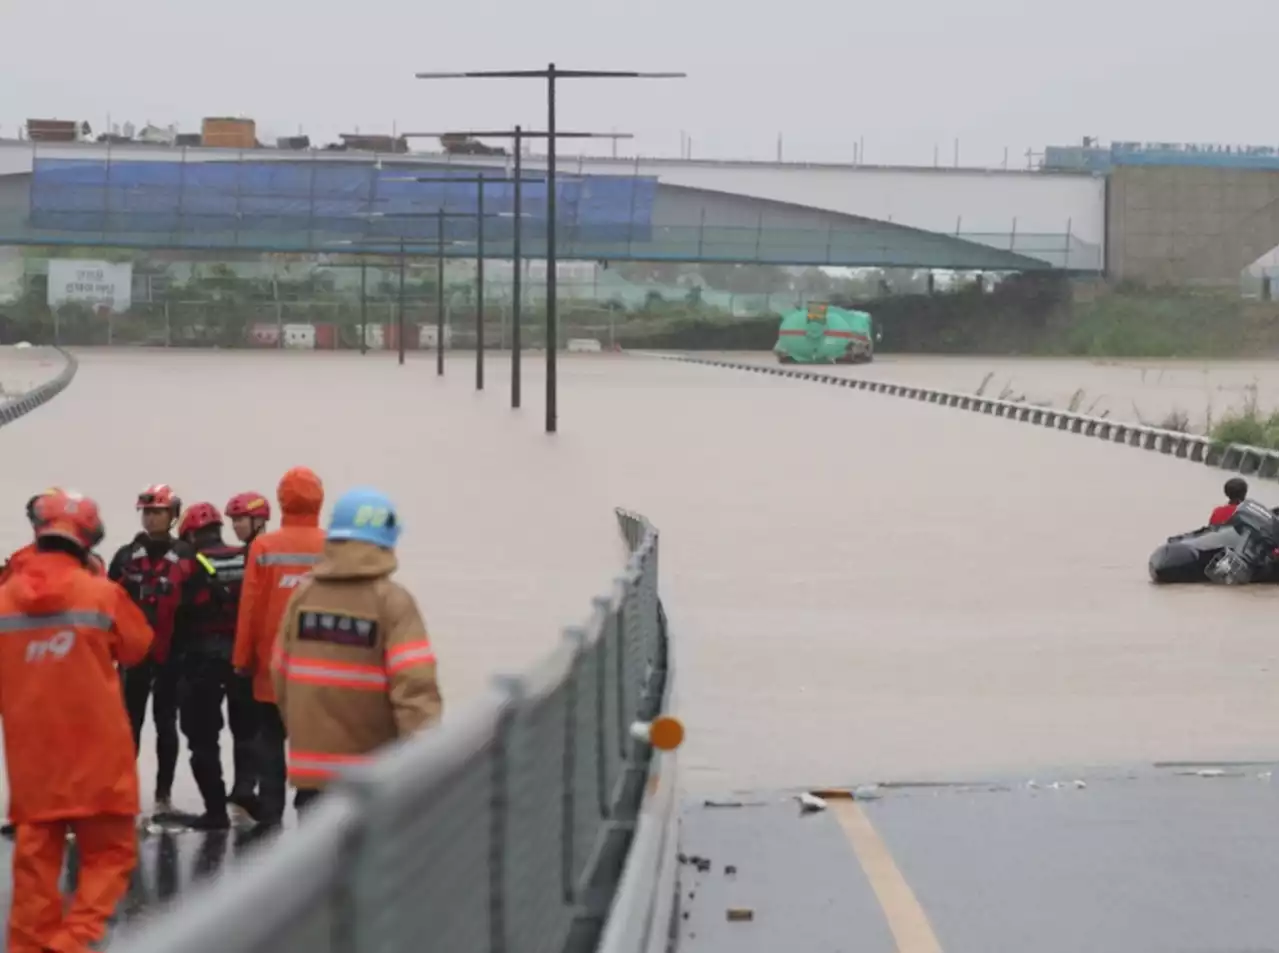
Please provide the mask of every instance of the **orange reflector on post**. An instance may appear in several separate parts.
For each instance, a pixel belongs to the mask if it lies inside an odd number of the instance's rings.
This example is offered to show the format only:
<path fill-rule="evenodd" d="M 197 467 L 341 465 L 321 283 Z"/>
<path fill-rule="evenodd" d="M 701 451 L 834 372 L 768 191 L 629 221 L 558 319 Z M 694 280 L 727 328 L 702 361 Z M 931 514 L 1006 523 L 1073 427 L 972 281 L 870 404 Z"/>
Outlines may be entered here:
<path fill-rule="evenodd" d="M 682 723 L 674 717 L 664 715 L 656 718 L 650 723 L 648 733 L 650 744 L 655 748 L 662 751 L 672 751 L 679 747 L 684 737 L 684 728 Z"/>

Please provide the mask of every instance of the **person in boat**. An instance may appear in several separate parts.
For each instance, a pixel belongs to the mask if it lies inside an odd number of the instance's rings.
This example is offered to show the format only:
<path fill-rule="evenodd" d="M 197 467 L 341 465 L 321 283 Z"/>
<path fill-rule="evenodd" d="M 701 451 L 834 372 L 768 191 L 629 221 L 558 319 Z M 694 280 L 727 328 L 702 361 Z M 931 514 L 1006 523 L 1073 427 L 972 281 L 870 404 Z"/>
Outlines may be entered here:
<path fill-rule="evenodd" d="M 1209 525 L 1214 526 L 1226 525 L 1238 507 L 1247 497 L 1249 488 L 1247 481 L 1239 477 L 1232 477 L 1225 482 L 1223 490 L 1227 502 L 1214 508 L 1209 516 Z"/>

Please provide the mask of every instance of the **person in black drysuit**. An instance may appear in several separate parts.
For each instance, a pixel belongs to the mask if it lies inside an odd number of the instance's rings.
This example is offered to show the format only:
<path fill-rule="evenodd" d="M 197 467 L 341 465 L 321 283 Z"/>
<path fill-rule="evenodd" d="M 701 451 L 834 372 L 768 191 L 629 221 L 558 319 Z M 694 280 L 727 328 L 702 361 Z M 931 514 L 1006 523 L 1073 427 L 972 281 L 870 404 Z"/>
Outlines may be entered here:
<path fill-rule="evenodd" d="M 257 733 L 256 707 L 252 704 L 251 693 L 234 672 L 231 662 L 246 549 L 225 544 L 221 536 L 222 516 L 211 503 L 196 503 L 185 512 L 179 527 L 180 545 L 189 548 L 192 571 L 185 583 L 175 630 L 175 650 L 179 674 L 179 706 L 181 730 L 188 742 L 192 772 L 204 804 L 204 813 L 188 823 L 196 830 L 225 830 L 230 827 L 229 802 L 239 806 L 252 817 L 257 814 L 254 741 Z M 222 709 L 226 698 L 233 741 L 234 785 L 229 797 L 222 772 L 220 737 L 224 725 Z"/>
<path fill-rule="evenodd" d="M 136 750 L 140 750 L 141 733 L 150 699 L 156 734 L 157 766 L 154 813 L 158 816 L 172 813 L 172 790 L 180 746 L 177 722 L 177 671 L 169 651 L 183 580 L 188 573 L 170 531 L 182 507 L 179 499 L 166 484 L 150 486 L 138 496 L 136 507 L 141 513 L 143 531 L 114 554 L 107 571 L 108 577 L 122 586 L 145 615 L 155 634 L 152 651 L 142 663 L 122 670 L 124 698 L 131 724 Z"/>

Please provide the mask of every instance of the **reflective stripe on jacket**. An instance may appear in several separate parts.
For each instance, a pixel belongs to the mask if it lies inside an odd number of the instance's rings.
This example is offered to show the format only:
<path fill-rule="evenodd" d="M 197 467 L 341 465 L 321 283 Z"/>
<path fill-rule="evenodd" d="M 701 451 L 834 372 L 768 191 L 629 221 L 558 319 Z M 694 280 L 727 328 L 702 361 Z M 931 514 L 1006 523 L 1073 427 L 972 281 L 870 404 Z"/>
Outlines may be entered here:
<path fill-rule="evenodd" d="M 257 537 L 248 549 L 237 618 L 233 660 L 234 667 L 252 672 L 254 698 L 264 702 L 275 702 L 270 669 L 275 640 L 288 603 L 300 584 L 320 560 L 324 545 L 324 531 L 318 526 L 318 513 L 298 516 L 285 515 L 285 524 L 280 529 Z"/>
<path fill-rule="evenodd" d="M 273 665 L 275 693 L 289 736 L 289 779 L 300 788 L 323 787 L 343 768 L 367 759 L 381 746 L 438 721 L 442 711 L 434 651 L 413 596 L 387 576 L 397 567 L 394 554 L 362 542 L 327 543 L 323 560 L 299 588 L 287 608 Z"/>

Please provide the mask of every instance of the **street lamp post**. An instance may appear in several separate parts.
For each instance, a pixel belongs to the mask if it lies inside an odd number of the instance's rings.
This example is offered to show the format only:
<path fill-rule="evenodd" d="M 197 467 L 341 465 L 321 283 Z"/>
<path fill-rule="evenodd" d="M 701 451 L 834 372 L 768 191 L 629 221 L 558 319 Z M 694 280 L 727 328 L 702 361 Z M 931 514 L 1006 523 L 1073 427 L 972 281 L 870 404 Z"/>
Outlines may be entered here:
<path fill-rule="evenodd" d="M 399 274 L 397 331 L 398 345 L 398 363 L 402 366 L 405 362 L 405 284 L 406 256 L 405 241 L 402 236 L 399 241 Z"/>
<path fill-rule="evenodd" d="M 445 72 L 422 72 L 415 74 L 418 79 L 490 78 L 495 79 L 545 79 L 547 83 L 547 121 L 545 135 L 548 141 L 547 160 L 547 270 L 546 415 L 545 428 L 548 433 L 557 432 L 557 402 L 556 351 L 557 340 L 556 223 L 556 105 L 555 84 L 558 79 L 643 79 L 682 78 L 687 74 L 675 72 L 599 71 L 558 69 L 553 63 L 542 70 L 512 70 Z"/>
<path fill-rule="evenodd" d="M 445 210 L 441 209 L 436 212 L 437 230 L 437 244 L 440 250 L 437 259 L 437 277 L 436 300 L 437 309 L 436 326 L 436 367 L 438 376 L 444 376 L 444 338 L 445 334 L 444 289 L 445 276 L 444 237 Z"/>
<path fill-rule="evenodd" d="M 519 124 L 512 130 L 486 130 L 454 131 L 442 133 L 404 133 L 404 138 L 424 138 L 465 137 L 474 139 L 507 138 L 512 139 L 514 156 L 513 169 L 514 184 L 513 209 L 516 220 L 512 247 L 513 269 L 512 291 L 513 299 L 512 322 L 511 387 L 511 407 L 516 410 L 521 407 L 522 333 L 522 220 L 522 164 L 523 140 L 527 138 L 551 138 L 546 131 L 524 130 Z M 562 132 L 555 133 L 555 138 L 605 138 L 615 140 L 632 138 L 631 134 L 617 133 Z"/>
<path fill-rule="evenodd" d="M 475 185 L 477 192 L 477 288 L 476 311 L 476 390 L 484 390 L 484 259 L 485 255 L 484 208 L 485 186 L 513 181 L 505 177 L 486 176 L 482 173 L 472 176 L 410 176 L 408 180 L 425 183 L 466 183 Z M 516 233 L 520 231 L 519 210 L 514 213 L 517 218 Z M 519 188 L 517 175 L 515 188 Z M 532 181 L 543 181 L 539 178 Z"/>
<path fill-rule="evenodd" d="M 443 375 L 443 355 L 442 351 L 444 302 L 443 286 L 446 245 L 467 243 L 463 242 L 445 242 L 444 237 L 444 220 L 449 214 L 445 209 L 427 214 L 437 219 L 437 236 L 435 240 L 416 242 L 399 235 L 395 240 L 399 256 L 397 310 L 398 363 L 405 364 L 406 310 L 405 292 L 407 248 L 409 244 L 435 246 L 437 258 L 437 373 Z M 361 353 L 367 353 L 366 294 L 366 268 L 365 251 L 361 251 L 361 296 Z M 325 243 L 331 245 L 355 246 L 365 244 L 351 240 L 336 240 Z M 383 217 L 380 212 L 371 217 Z"/>
<path fill-rule="evenodd" d="M 437 373 L 441 377 L 444 372 L 443 346 L 444 324 L 444 277 L 445 273 L 444 250 L 446 245 L 467 244 L 459 241 L 448 242 L 444 241 L 444 220 L 449 217 L 464 218 L 477 217 L 480 244 L 479 251 L 478 277 L 483 280 L 483 215 L 473 216 L 469 213 L 451 213 L 445 208 L 440 208 L 435 211 L 426 213 L 410 212 L 376 212 L 364 213 L 361 217 L 371 219 L 397 219 L 436 218 L 437 224 L 435 244 L 439 247 L 437 266 Z M 460 181 L 467 182 L 476 180 L 467 178 L 407 177 L 388 178 L 388 181 Z M 482 283 L 477 290 L 479 301 L 483 301 Z M 398 240 L 403 248 L 406 241 L 401 235 Z M 478 372 L 478 384 L 482 385 L 482 372 Z M 344 245 L 351 242 L 339 242 Z"/>
<path fill-rule="evenodd" d="M 361 255 L 361 291 L 360 314 L 360 353 L 363 355 L 367 354 L 367 264 L 366 257 Z"/>

